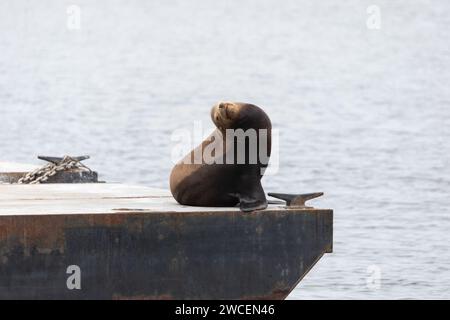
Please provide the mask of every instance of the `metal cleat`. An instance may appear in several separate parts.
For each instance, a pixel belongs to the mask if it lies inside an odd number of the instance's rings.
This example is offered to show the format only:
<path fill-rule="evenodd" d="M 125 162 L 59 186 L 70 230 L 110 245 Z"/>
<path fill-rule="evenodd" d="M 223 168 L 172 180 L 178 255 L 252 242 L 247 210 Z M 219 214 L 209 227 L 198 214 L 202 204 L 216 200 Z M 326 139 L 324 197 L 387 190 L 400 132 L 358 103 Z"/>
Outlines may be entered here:
<path fill-rule="evenodd" d="M 315 192 L 317 193 L 298 194 L 294 194 L 272 193 L 268 193 L 269 196 L 286 201 L 287 208 L 292 208 L 292 209 L 296 208 L 309 209 L 314 207 L 309 207 L 305 205 L 305 202 L 312 199 L 322 196 L 325 193 L 321 192 Z"/>

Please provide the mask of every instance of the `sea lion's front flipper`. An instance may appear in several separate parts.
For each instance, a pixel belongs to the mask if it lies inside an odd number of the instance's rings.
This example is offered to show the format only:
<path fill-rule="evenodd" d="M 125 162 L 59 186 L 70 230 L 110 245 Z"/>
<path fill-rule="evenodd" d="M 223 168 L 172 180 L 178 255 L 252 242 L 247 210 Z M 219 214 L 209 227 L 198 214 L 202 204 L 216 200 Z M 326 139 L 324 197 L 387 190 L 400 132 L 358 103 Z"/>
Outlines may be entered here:
<path fill-rule="evenodd" d="M 255 177 L 250 176 L 245 176 L 240 179 L 238 187 L 239 191 L 236 195 L 239 199 L 240 210 L 244 212 L 249 212 L 257 210 L 262 210 L 267 208 L 268 203 L 266 199 L 264 191 L 262 187 L 260 179 Z"/>
<path fill-rule="evenodd" d="M 263 194 L 264 199 L 250 198 L 240 198 L 240 210 L 244 212 L 249 212 L 257 210 L 262 210 L 266 208 L 267 208 L 267 202 L 265 198 L 265 195 Z"/>

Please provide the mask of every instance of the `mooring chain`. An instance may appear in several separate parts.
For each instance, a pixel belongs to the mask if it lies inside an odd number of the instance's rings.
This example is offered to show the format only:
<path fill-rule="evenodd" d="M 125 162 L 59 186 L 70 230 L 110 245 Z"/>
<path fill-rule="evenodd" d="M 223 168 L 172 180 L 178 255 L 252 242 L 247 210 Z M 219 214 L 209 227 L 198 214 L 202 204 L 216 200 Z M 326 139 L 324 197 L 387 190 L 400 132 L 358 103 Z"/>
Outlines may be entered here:
<path fill-rule="evenodd" d="M 58 172 L 72 169 L 80 167 L 88 168 L 79 162 L 80 161 L 69 156 L 65 156 L 60 162 L 56 163 L 50 163 L 40 168 L 26 174 L 25 176 L 18 180 L 18 184 L 39 184 L 46 181 L 51 177 L 57 174 Z"/>

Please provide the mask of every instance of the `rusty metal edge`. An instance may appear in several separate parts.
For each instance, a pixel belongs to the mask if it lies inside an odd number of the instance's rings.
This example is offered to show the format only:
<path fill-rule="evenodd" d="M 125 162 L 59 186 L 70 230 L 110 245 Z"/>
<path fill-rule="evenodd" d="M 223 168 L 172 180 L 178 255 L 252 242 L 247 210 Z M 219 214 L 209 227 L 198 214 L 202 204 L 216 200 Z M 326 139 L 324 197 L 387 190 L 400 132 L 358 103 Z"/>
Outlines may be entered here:
<path fill-rule="evenodd" d="M 279 209 L 275 210 L 269 209 L 245 213 L 239 210 L 229 211 L 221 211 L 217 210 L 213 211 L 168 211 L 144 209 L 123 209 L 116 211 L 118 209 L 110 209 L 114 212 L 104 212 L 100 213 L 96 212 L 72 213 L 50 213 L 46 214 L 26 213 L 21 213 L 1 214 L 0 217 L 23 216 L 29 217 L 56 216 L 62 215 L 67 216 L 79 216 L 90 215 L 94 216 L 101 215 L 129 215 L 154 214 L 170 214 L 176 216 L 193 216 L 202 215 L 233 214 L 252 216 L 262 214 L 274 214 L 281 215 L 305 213 L 312 214 L 333 214 L 333 209 L 291 209 L 287 210 Z"/>

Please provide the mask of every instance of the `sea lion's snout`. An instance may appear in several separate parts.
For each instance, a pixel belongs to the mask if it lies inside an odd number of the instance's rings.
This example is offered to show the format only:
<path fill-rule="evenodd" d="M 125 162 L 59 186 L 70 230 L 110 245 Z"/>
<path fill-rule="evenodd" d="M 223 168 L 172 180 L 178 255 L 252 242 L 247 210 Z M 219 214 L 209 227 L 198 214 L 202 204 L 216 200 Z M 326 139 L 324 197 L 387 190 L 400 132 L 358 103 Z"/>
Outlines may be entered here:
<path fill-rule="evenodd" d="M 235 103 L 231 102 L 219 102 L 212 107 L 211 114 L 211 118 L 215 125 L 219 128 L 228 128 L 233 121 L 238 117 L 239 112 L 238 107 Z"/>

